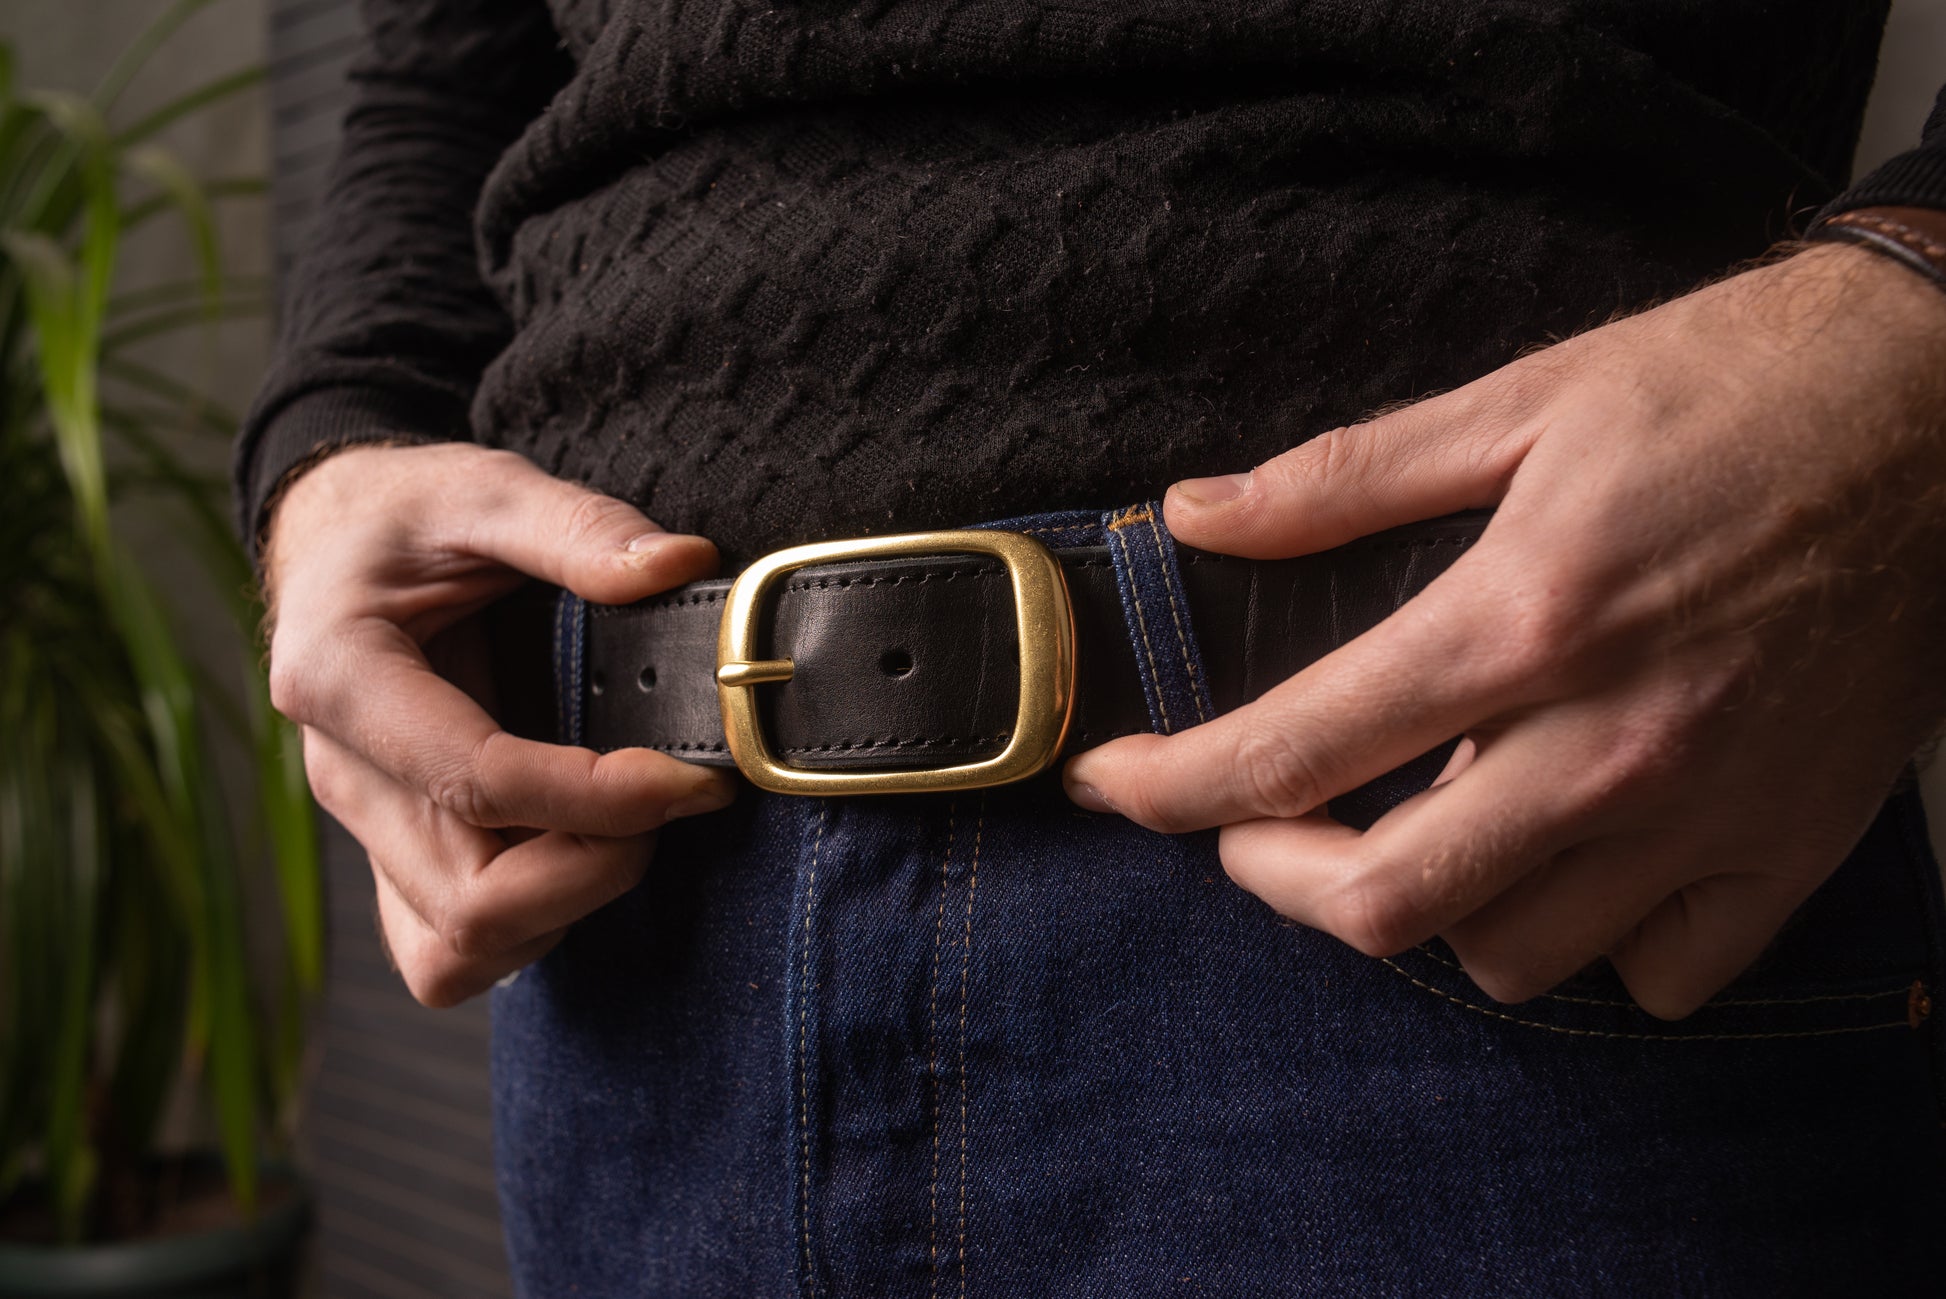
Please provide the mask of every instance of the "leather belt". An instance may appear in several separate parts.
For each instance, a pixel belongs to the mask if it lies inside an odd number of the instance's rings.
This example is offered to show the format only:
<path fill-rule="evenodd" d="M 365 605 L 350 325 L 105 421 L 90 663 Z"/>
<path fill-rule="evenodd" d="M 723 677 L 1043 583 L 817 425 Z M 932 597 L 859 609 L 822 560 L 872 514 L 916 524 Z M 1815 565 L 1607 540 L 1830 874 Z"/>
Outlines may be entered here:
<path fill-rule="evenodd" d="M 1020 698 L 1019 614 L 1009 571 L 998 559 L 944 553 L 802 567 L 774 582 L 754 634 L 788 670 L 788 679 L 751 687 L 765 737 L 779 760 L 808 771 L 934 768 L 987 760 L 1008 747 Z M 1476 511 L 1377 534 L 1328 552 L 1286 560 L 1253 561 L 1177 548 L 1185 617 L 1200 642 L 1202 685 L 1216 713 L 1237 708 L 1378 623 L 1444 571 L 1480 534 L 1489 515 Z M 585 606 L 578 680 L 566 683 L 579 711 L 577 741 L 601 751 L 640 745 L 705 765 L 733 765 L 718 688 L 719 637 L 732 582 L 699 582 L 630 606 Z M 1134 643 L 1128 632 L 1111 550 L 1100 546 L 1055 551 L 1070 596 L 1076 661 L 1073 708 L 1061 752 L 1074 753 L 1123 735 L 1194 724 L 1196 717 L 1156 724 L 1139 657 L 1159 647 Z M 1172 652 L 1176 638 L 1158 628 L 1162 651 Z"/>

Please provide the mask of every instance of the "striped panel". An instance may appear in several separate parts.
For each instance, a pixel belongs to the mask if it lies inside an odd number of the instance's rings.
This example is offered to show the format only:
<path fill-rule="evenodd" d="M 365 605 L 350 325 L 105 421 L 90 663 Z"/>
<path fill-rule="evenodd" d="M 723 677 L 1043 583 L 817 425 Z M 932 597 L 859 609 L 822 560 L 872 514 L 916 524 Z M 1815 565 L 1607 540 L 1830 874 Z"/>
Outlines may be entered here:
<path fill-rule="evenodd" d="M 510 1295 L 492 1173 L 487 1008 L 483 998 L 448 1011 L 431 1011 L 414 1002 L 388 963 L 377 938 L 374 891 L 363 852 L 340 827 L 328 823 L 325 847 L 331 947 L 326 997 L 318 1037 L 320 1058 L 302 1121 L 301 1148 L 320 1200 L 316 1258 L 320 1299 L 484 1299 Z"/>

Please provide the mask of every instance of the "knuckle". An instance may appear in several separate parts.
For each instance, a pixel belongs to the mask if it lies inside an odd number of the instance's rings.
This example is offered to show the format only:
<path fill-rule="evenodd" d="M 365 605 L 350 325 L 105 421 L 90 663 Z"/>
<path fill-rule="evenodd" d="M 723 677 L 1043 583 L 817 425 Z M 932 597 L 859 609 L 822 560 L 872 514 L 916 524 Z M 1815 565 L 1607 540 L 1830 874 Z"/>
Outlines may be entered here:
<path fill-rule="evenodd" d="M 1631 981 L 1625 977 L 1624 981 L 1637 1005 L 1648 1014 L 1665 1021 L 1678 1021 L 1687 1017 L 1702 1006 L 1708 994 L 1678 981 L 1656 979 Z"/>
<path fill-rule="evenodd" d="M 409 992 L 418 1003 L 432 1009 L 446 1009 L 457 1005 L 473 994 L 475 979 L 470 962 L 452 954 L 427 952 L 401 964 L 400 972 Z"/>
<path fill-rule="evenodd" d="M 490 448 L 462 442 L 440 444 L 455 456 L 474 462 L 485 472 L 502 475 L 515 475 L 526 474 L 534 469 L 533 463 L 520 453 L 504 448 Z"/>
<path fill-rule="evenodd" d="M 1575 339 L 1564 344 L 1555 344 L 1527 352 L 1497 372 L 1491 385 L 1475 385 L 1477 404 L 1474 409 L 1478 417 L 1507 422 L 1524 419 L 1556 394 L 1563 384 L 1578 376 Z"/>
<path fill-rule="evenodd" d="M 456 958 L 468 960 L 490 957 L 510 946 L 498 933 L 499 925 L 491 910 L 477 901 L 469 900 L 448 909 L 439 919 L 435 931 L 447 950 Z"/>
<path fill-rule="evenodd" d="M 484 828 L 501 828 L 511 823 L 503 811 L 501 799 L 487 770 L 484 760 L 491 737 L 464 760 L 431 773 L 425 781 L 426 793 L 433 803 L 468 824 Z"/>
<path fill-rule="evenodd" d="M 1298 729 L 1289 718 L 1253 724 L 1243 735 L 1237 748 L 1237 769 L 1244 786 L 1243 793 L 1253 807 L 1266 816 L 1297 817 L 1313 811 L 1324 798 L 1326 772 L 1314 747 L 1298 739 Z"/>
<path fill-rule="evenodd" d="M 1529 1000 L 1547 991 L 1555 982 L 1545 978 L 1532 968 L 1514 960 L 1476 957 L 1462 957 L 1461 964 L 1476 986 L 1491 999 L 1502 1004 L 1515 1004 Z"/>
<path fill-rule="evenodd" d="M 278 713 L 295 722 L 304 723 L 314 720 L 317 692 L 314 682 L 314 676 L 301 656 L 287 653 L 280 655 L 273 652 L 268 678 L 268 688 L 271 705 Z"/>
<path fill-rule="evenodd" d="M 1582 812 L 1595 812 L 1623 804 L 1653 801 L 1680 788 L 1696 757 L 1702 738 L 1701 730 L 1681 718 L 1646 711 L 1618 722 L 1603 737 L 1602 749 L 1593 762 L 1585 764 L 1576 801 Z"/>
<path fill-rule="evenodd" d="M 1506 594 L 1501 606 L 1493 659 L 1497 675 L 1504 681 L 1515 686 L 1547 686 L 1580 668 L 1588 652 L 1587 636 L 1591 621 L 1561 589 L 1544 580 L 1526 582 Z"/>
<path fill-rule="evenodd" d="M 1637 727 L 1622 727 L 1615 740 L 1612 757 L 1617 783 L 1624 792 L 1649 791 L 1663 787 L 1683 770 L 1695 749 L 1697 737 L 1682 725 L 1663 721 Z"/>
<path fill-rule="evenodd" d="M 450 892 L 431 921 L 432 929 L 449 954 L 465 961 L 492 958 L 513 948 L 521 939 L 512 899 L 497 895 L 492 874 L 481 866 L 468 866 L 454 875 Z"/>
<path fill-rule="evenodd" d="M 616 499 L 578 488 L 577 495 L 568 509 L 564 521 L 564 533 L 570 544 L 586 544 L 598 541 L 607 534 L 615 530 L 621 519 L 634 513 L 630 507 Z"/>
<path fill-rule="evenodd" d="M 423 933 L 405 931 L 411 927 L 391 916 L 387 916 L 381 907 L 379 931 L 386 955 L 411 996 L 421 1004 L 434 1009 L 449 1008 L 464 1000 L 475 991 L 476 981 L 474 965 Z"/>
<path fill-rule="evenodd" d="M 465 443 L 442 444 L 436 449 L 450 457 L 455 463 L 445 467 L 448 472 L 462 472 L 473 477 L 491 493 L 490 500 L 496 499 L 503 493 L 510 492 L 519 479 L 535 470 L 532 462 L 519 453 L 502 448 L 487 448 Z"/>
<path fill-rule="evenodd" d="M 525 497 L 522 489 L 526 477 L 536 471 L 531 462 L 517 452 L 496 448 L 484 448 L 466 444 L 444 444 L 434 449 L 448 455 L 451 463 L 439 465 L 438 479 L 464 481 L 469 485 L 472 517 L 463 520 L 441 517 L 428 520 L 429 524 L 454 531 L 453 542 L 464 545 L 473 542 L 473 530 L 487 517 L 506 515 L 519 510 Z"/>
<path fill-rule="evenodd" d="M 1610 962 L 1634 1003 L 1645 1012 L 1663 1021 L 1682 1020 L 1703 1006 L 1728 980 L 1719 977 L 1714 982 L 1705 970 L 1661 946 L 1642 946 L 1640 929 L 1609 955 Z"/>
<path fill-rule="evenodd" d="M 317 803 L 335 817 L 339 815 L 349 803 L 346 774 L 341 763 L 337 760 L 314 751 L 306 755 L 305 765 L 308 784 Z"/>
<path fill-rule="evenodd" d="M 1295 495 L 1309 499 L 1316 496 L 1354 472 L 1365 456 L 1352 429 L 1339 427 L 1314 436 L 1300 445 L 1265 462 L 1257 471 L 1268 478 L 1274 495 Z"/>
<path fill-rule="evenodd" d="M 469 766 L 447 771 L 438 772 L 427 780 L 426 792 L 432 802 L 468 824 L 484 828 L 500 828 L 509 823 L 498 811 L 495 797 L 476 768 Z"/>
<path fill-rule="evenodd" d="M 1371 873 L 1342 889 L 1325 904 L 1322 927 L 1364 955 L 1375 958 L 1394 956 L 1422 939 L 1423 914 L 1416 900 L 1386 874 Z"/>

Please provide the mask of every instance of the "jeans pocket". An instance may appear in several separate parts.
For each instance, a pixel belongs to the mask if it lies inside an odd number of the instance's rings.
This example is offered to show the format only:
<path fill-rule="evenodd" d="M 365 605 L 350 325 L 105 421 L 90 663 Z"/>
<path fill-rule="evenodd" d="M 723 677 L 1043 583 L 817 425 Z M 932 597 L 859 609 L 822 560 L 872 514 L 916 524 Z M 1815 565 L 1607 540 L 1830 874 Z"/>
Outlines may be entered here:
<path fill-rule="evenodd" d="M 1921 970 L 1869 978 L 1776 986 L 1742 978 L 1680 1022 L 1662 1020 L 1640 1009 L 1606 963 L 1591 968 L 1552 991 L 1518 1004 L 1499 1004 L 1477 988 L 1444 944 L 1436 940 L 1383 962 L 1408 983 L 1453 1005 L 1510 1026 L 1572 1036 L 1648 1042 L 1728 1042 L 1922 1028 L 1932 1016 L 1932 984 Z"/>
<path fill-rule="evenodd" d="M 1383 962 L 1402 980 L 1456 1007 L 1508 1026 L 1580 1037 L 1655 1042 L 1727 1042 L 1869 1033 L 1926 1031 L 1938 1043 L 1937 1009 L 1946 947 L 1946 906 L 1915 793 L 1895 794 L 1849 857 L 1801 908 L 1751 967 L 1691 1015 L 1679 1021 L 1660 1020 L 1637 1007 L 1611 966 L 1601 960 L 1549 992 L 1517 1004 L 1499 1004 L 1476 987 L 1445 943 L 1435 940 Z M 1946 1057 L 1939 1057 L 1941 1078 L 1946 1078 Z"/>

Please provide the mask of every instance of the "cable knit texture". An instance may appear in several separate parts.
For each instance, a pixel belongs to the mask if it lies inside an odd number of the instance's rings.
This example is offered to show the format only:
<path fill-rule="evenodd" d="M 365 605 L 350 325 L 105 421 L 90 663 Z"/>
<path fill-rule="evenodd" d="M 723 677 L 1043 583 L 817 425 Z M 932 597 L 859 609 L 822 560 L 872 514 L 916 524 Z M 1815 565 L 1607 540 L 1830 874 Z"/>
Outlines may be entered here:
<path fill-rule="evenodd" d="M 733 563 L 787 542 L 1145 499 L 1176 477 L 1241 468 L 1377 406 L 1467 382 L 1533 345 L 1683 289 L 1768 245 L 1842 190 L 1887 6 L 1809 0 L 1076 0 L 1062 5 L 990 0 L 367 0 L 370 34 L 331 194 L 286 301 L 280 355 L 238 443 L 238 492 L 246 526 L 280 476 L 324 444 L 384 437 L 474 438 L 636 503 L 667 527 L 711 535 Z M 1925 149 L 1890 165 L 1900 201 L 1946 205 L 1946 130 L 1936 114 Z"/>

